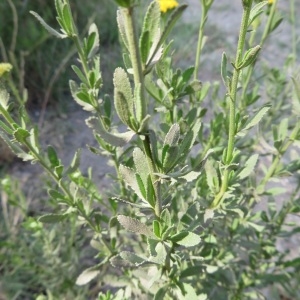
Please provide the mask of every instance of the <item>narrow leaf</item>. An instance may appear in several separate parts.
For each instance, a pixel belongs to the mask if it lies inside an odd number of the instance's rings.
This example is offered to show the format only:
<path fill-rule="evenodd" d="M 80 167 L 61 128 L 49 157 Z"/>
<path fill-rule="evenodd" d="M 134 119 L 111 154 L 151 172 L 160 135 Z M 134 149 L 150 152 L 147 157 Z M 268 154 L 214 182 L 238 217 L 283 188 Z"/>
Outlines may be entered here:
<path fill-rule="evenodd" d="M 31 14 L 36 17 L 36 18 L 47 31 L 51 34 L 58 38 L 62 38 L 61 39 L 68 37 L 67 36 L 66 34 L 62 34 L 57 31 L 48 25 L 43 19 L 43 18 L 36 13 L 32 11 L 30 11 Z"/>

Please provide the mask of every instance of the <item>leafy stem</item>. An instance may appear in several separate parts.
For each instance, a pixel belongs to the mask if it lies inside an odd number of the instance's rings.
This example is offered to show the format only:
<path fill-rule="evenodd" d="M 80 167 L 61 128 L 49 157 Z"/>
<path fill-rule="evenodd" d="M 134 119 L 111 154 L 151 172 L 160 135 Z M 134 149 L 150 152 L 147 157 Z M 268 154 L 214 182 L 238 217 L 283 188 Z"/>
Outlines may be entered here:
<path fill-rule="evenodd" d="M 140 107 L 141 111 L 141 120 L 137 120 L 139 121 L 143 120 L 146 115 L 146 100 L 145 93 L 144 76 L 142 70 L 142 64 L 141 59 L 136 33 L 134 21 L 134 7 L 124 8 L 123 10 L 125 18 L 125 23 L 126 33 L 128 41 L 129 50 L 133 71 L 134 81 L 135 87 L 141 86 L 141 96 L 134 100 L 139 101 L 141 102 L 135 104 Z M 155 167 L 152 156 L 150 144 L 150 140 L 147 134 L 142 137 L 143 147 L 147 158 L 147 162 L 150 172 L 153 185 L 155 192 L 156 200 L 155 213 L 158 218 L 161 213 L 162 207 L 160 193 L 160 184 L 157 179 L 154 173 L 156 173 Z M 147 131 L 147 126 L 144 130 Z"/>
<path fill-rule="evenodd" d="M 277 154 L 273 160 L 272 163 L 265 176 L 261 181 L 258 187 L 258 191 L 263 192 L 265 186 L 269 180 L 275 173 L 281 158 L 287 150 L 293 143 L 294 141 L 297 137 L 300 131 L 300 120 L 298 120 L 296 124 L 296 125 L 291 133 L 290 137 L 287 142 L 280 147 Z"/>
<path fill-rule="evenodd" d="M 236 67 L 241 63 L 245 41 L 249 20 L 252 4 L 252 0 L 249 0 L 247 5 L 243 5 L 243 12 L 241 24 L 240 29 L 239 37 L 233 74 L 231 84 L 228 93 L 227 100 L 229 104 L 229 134 L 225 160 L 225 169 L 222 180 L 222 184 L 219 192 L 216 196 L 212 203 L 212 208 L 219 206 L 226 191 L 228 186 L 229 176 L 230 170 L 226 166 L 229 166 L 232 160 L 233 153 L 235 141 L 236 127 L 235 116 L 236 112 L 236 108 L 237 88 L 240 75 L 241 71 L 242 70 Z"/>

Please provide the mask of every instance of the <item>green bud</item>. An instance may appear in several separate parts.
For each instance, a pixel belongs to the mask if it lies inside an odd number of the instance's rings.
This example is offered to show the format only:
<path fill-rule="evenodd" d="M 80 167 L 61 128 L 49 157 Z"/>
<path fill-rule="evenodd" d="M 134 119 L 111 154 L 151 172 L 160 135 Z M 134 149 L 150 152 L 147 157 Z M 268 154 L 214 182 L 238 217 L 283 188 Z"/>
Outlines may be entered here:
<path fill-rule="evenodd" d="M 261 48 L 259 45 L 256 46 L 250 49 L 246 52 L 242 61 L 236 68 L 239 70 L 248 66 L 253 63 L 256 59 Z"/>

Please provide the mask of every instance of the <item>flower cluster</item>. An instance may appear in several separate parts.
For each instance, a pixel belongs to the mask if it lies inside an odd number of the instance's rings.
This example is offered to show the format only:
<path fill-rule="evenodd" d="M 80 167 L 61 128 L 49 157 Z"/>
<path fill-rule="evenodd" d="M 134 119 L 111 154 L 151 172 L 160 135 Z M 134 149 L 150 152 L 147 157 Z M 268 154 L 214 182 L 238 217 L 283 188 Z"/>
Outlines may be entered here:
<path fill-rule="evenodd" d="M 161 12 L 165 13 L 166 11 L 174 8 L 178 6 L 178 2 L 175 0 L 158 0 L 160 7 Z"/>

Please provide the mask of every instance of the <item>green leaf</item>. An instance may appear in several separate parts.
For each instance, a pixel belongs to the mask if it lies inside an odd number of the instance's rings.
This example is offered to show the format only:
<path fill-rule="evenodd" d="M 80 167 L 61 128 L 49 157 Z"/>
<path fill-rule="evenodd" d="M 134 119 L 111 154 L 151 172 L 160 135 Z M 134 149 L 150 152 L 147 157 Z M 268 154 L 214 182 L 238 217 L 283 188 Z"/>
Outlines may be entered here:
<path fill-rule="evenodd" d="M 87 42 L 87 55 L 88 59 L 90 59 L 95 56 L 98 51 L 100 44 L 99 34 L 98 29 L 95 23 L 92 23 L 90 26 L 89 30 L 89 34 Z"/>
<path fill-rule="evenodd" d="M 54 200 L 57 201 L 63 201 L 65 200 L 65 196 L 57 191 L 58 190 L 50 189 L 48 191 L 49 196 Z"/>
<path fill-rule="evenodd" d="M 242 137 L 246 135 L 247 131 L 259 123 L 266 113 L 267 113 L 271 106 L 270 104 L 265 104 L 267 105 L 262 106 L 251 119 L 247 122 L 245 126 L 241 131 L 237 133 L 237 136 Z"/>
<path fill-rule="evenodd" d="M 71 163 L 67 170 L 66 169 L 66 174 L 72 174 L 74 172 L 78 170 L 80 163 L 81 153 L 81 149 L 78 149 L 75 153 Z"/>
<path fill-rule="evenodd" d="M 68 3 L 64 3 L 63 6 L 62 10 L 63 16 L 62 21 L 63 19 L 64 28 L 66 32 L 67 32 L 69 36 L 71 36 L 75 34 L 73 26 L 72 14 Z"/>
<path fill-rule="evenodd" d="M 88 87 L 88 83 L 85 76 L 82 72 L 76 65 L 73 65 L 71 66 L 73 70 L 76 74 L 82 83 L 86 84 Z"/>
<path fill-rule="evenodd" d="M 172 236 L 171 239 L 174 242 L 180 245 L 187 247 L 192 247 L 197 245 L 201 242 L 201 238 L 197 235 L 191 232 L 187 231 L 181 231 L 181 232 L 177 234 Z"/>
<path fill-rule="evenodd" d="M 45 215 L 44 215 L 38 218 L 38 221 L 44 223 L 57 223 L 62 221 L 66 219 L 67 217 L 67 215 L 65 214 L 47 214 Z"/>
<path fill-rule="evenodd" d="M 137 172 L 135 175 L 137 184 L 138 184 L 139 189 L 144 199 L 146 199 L 147 195 L 146 197 L 146 189 L 142 180 L 139 174 Z"/>
<path fill-rule="evenodd" d="M 147 202 L 151 205 L 152 208 L 154 208 L 156 204 L 156 200 L 155 191 L 153 185 L 152 180 L 150 175 L 148 175 L 147 181 L 147 185 L 146 198 Z"/>
<path fill-rule="evenodd" d="M 13 134 L 15 139 L 20 143 L 24 143 L 24 142 L 30 135 L 30 133 L 26 130 L 21 128 L 17 128 L 19 129 L 15 130 Z"/>
<path fill-rule="evenodd" d="M 95 111 L 95 109 L 91 103 L 87 93 L 85 97 L 84 95 L 80 90 L 75 81 L 71 80 L 70 79 L 69 84 L 70 88 L 73 98 L 84 110 L 89 111 Z M 79 98 L 78 96 L 79 94 Z"/>
<path fill-rule="evenodd" d="M 177 146 L 171 146 L 167 145 L 163 148 L 162 159 L 163 168 L 165 172 L 166 173 L 167 173 L 172 170 L 173 166 L 177 165 L 176 164 L 179 152 L 179 147 Z"/>
<path fill-rule="evenodd" d="M 154 300 L 159 300 L 166 299 L 164 298 L 168 290 L 168 287 L 164 286 L 160 288 L 156 293 L 153 299 Z"/>
<path fill-rule="evenodd" d="M 131 218 L 124 215 L 118 215 L 117 220 L 118 218 L 119 223 L 127 230 L 132 232 L 144 235 L 149 237 L 153 236 L 152 232 L 151 231 L 146 224 L 143 223 L 136 219 Z"/>
<path fill-rule="evenodd" d="M 52 168 L 57 166 L 61 163 L 60 162 L 58 158 L 57 154 L 54 148 L 50 144 L 47 148 L 47 150 L 48 158 Z"/>
<path fill-rule="evenodd" d="M 197 120 L 192 129 L 187 132 L 182 141 L 180 144 L 180 157 L 177 162 L 178 163 L 186 159 L 187 155 L 188 155 L 189 151 L 192 147 L 200 130 L 202 124 L 200 120 Z"/>
<path fill-rule="evenodd" d="M 238 174 L 238 177 L 241 179 L 243 179 L 249 176 L 253 171 L 257 162 L 259 156 L 258 154 L 254 154 L 246 161 L 245 166 L 242 171 Z"/>
<path fill-rule="evenodd" d="M 268 1 L 263 1 L 259 3 L 258 3 L 252 7 L 249 18 L 248 26 L 250 26 L 255 19 L 263 12 L 262 8 L 267 4 L 268 4 Z"/>
<path fill-rule="evenodd" d="M 229 87 L 228 84 L 227 66 L 227 57 L 225 52 L 224 51 L 222 55 L 221 68 L 221 76 L 225 87 L 227 88 Z"/>
<path fill-rule="evenodd" d="M 143 24 L 142 31 L 140 38 L 140 45 L 142 61 L 145 65 L 146 63 L 149 55 L 150 49 L 159 33 L 160 19 L 160 9 L 159 5 L 157 1 L 153 1 L 149 6 L 146 13 Z"/>
<path fill-rule="evenodd" d="M 36 13 L 32 11 L 29 12 L 41 23 L 41 24 L 48 32 L 58 38 L 65 39 L 63 38 L 69 37 L 65 34 L 62 34 L 57 31 L 48 25 L 43 19 L 43 18 Z"/>
<path fill-rule="evenodd" d="M 156 237 L 160 238 L 161 236 L 161 225 L 158 220 L 153 220 L 153 231 L 156 236 Z"/>
<path fill-rule="evenodd" d="M 172 223 L 171 215 L 168 209 L 166 208 L 162 211 L 161 216 L 161 218 L 167 227 L 169 227 L 173 224 Z"/>

